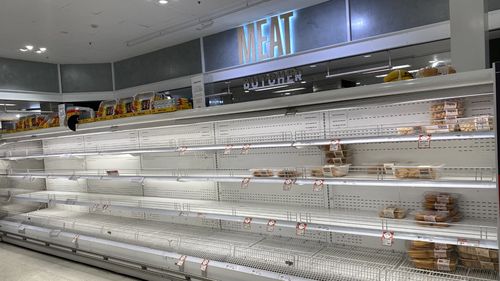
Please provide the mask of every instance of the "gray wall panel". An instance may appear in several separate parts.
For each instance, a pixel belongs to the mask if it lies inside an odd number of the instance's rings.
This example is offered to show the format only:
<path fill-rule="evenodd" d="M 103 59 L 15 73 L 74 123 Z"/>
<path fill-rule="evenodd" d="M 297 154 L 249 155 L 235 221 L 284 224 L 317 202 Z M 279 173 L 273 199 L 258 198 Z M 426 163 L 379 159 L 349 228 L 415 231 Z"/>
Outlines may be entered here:
<path fill-rule="evenodd" d="M 56 64 L 43 63 L 3 58 L 0 58 L 0 89 L 18 90 L 27 91 L 55 92 L 59 92 L 58 72 Z"/>
<path fill-rule="evenodd" d="M 85 92 L 113 91 L 112 80 L 112 71 L 110 63 L 103 63 L 101 64 L 73 64 L 61 65 L 61 72 L 62 88 L 64 93 Z"/>
<path fill-rule="evenodd" d="M 115 63 L 115 83 L 116 89 L 121 89 L 156 82 L 189 75 L 197 74 L 202 72 L 200 39 L 196 39 L 188 42 L 124 60 Z"/>
<path fill-rule="evenodd" d="M 449 20 L 449 0 L 396 0 L 351 0 L 351 17 L 352 39 L 354 40 L 420 26 L 439 22 Z"/>
<path fill-rule="evenodd" d="M 299 52 L 336 44 L 347 41 L 347 27 L 346 23 L 347 19 L 345 3 L 345 0 L 333 0 L 317 5 L 313 6 L 297 11 L 297 18 L 294 23 L 295 41 L 295 52 Z"/>

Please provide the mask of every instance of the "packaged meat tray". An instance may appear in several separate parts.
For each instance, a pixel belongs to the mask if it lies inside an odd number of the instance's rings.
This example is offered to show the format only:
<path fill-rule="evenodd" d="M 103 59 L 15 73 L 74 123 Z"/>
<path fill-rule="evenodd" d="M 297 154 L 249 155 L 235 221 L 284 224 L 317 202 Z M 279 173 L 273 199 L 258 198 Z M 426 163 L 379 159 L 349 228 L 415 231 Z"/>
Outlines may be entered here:
<path fill-rule="evenodd" d="M 252 175 L 255 177 L 273 177 L 274 175 L 274 171 L 270 169 L 251 169 Z"/>
<path fill-rule="evenodd" d="M 499 266 L 498 262 L 489 262 L 476 260 L 472 260 L 460 258 L 459 263 L 463 266 L 469 268 L 477 269 L 490 270 L 498 271 L 499 270 Z"/>
<path fill-rule="evenodd" d="M 406 213 L 407 213 L 406 209 L 399 207 L 393 206 L 389 206 L 384 208 L 379 211 L 379 217 L 385 218 L 396 219 L 402 219 L 406 217 Z"/>
<path fill-rule="evenodd" d="M 431 112 L 441 112 L 445 110 L 459 109 L 463 109 L 464 107 L 464 103 L 463 99 L 450 99 L 452 100 L 447 100 L 439 101 L 435 103 L 431 106 Z"/>
<path fill-rule="evenodd" d="M 457 263 L 457 259 L 412 259 L 411 261 L 415 267 L 420 269 L 435 270 L 451 272 L 456 270 Z"/>
<path fill-rule="evenodd" d="M 460 131 L 465 132 L 484 131 L 488 131 L 493 130 L 493 120 L 491 116 L 478 116 L 480 117 L 458 118 L 457 120 L 458 126 Z"/>
<path fill-rule="evenodd" d="M 467 254 L 475 256 L 488 258 L 491 259 L 498 259 L 498 250 L 490 249 L 475 247 L 462 246 L 458 246 L 458 250 L 459 254 Z"/>
<path fill-rule="evenodd" d="M 407 252 L 409 257 L 413 259 L 439 259 L 443 258 L 445 259 L 449 259 L 453 257 L 456 255 L 452 249 L 424 249 L 420 250 L 410 250 Z"/>
<path fill-rule="evenodd" d="M 430 165 L 394 165 L 394 174 L 396 178 L 403 179 L 407 178 L 416 179 L 435 179 L 439 178 L 441 169 L 444 166 Z"/>
<path fill-rule="evenodd" d="M 415 219 L 419 224 L 429 226 L 444 227 L 448 227 L 450 223 L 456 222 L 461 220 L 461 216 L 459 212 L 455 210 L 447 211 L 435 211 L 426 210 L 422 211 L 416 212 Z"/>
<path fill-rule="evenodd" d="M 459 198 L 459 194 L 452 193 L 432 192 L 427 192 L 425 193 L 424 194 L 424 198 L 426 203 L 436 203 L 451 204 L 455 204 Z"/>
<path fill-rule="evenodd" d="M 455 247 L 454 245 L 446 244 L 435 243 L 423 241 L 411 241 L 410 244 L 410 249 L 414 250 L 423 249 L 431 249 L 448 250 L 455 249 Z"/>
<path fill-rule="evenodd" d="M 342 177 L 347 175 L 349 171 L 350 165 L 351 164 L 347 164 L 343 165 L 327 165 L 323 166 L 323 173 L 325 177 Z"/>
<path fill-rule="evenodd" d="M 448 117 L 454 117 L 456 118 L 463 117 L 465 113 L 465 110 L 462 108 L 457 108 L 455 109 L 447 109 L 442 111 L 432 112 L 431 118 L 434 120 L 438 120 L 447 118 Z"/>
<path fill-rule="evenodd" d="M 426 135 L 427 134 L 446 133 L 453 132 L 457 130 L 457 126 L 454 124 L 447 124 L 445 125 L 432 125 L 424 126 L 423 129 Z"/>

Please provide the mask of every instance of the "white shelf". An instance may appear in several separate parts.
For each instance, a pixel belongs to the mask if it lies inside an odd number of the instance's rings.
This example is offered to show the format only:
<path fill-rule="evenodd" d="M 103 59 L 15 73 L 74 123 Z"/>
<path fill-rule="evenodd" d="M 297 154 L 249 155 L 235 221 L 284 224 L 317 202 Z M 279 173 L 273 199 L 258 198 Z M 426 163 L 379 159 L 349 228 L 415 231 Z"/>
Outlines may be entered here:
<path fill-rule="evenodd" d="M 468 277 L 475 281 L 496 280 L 495 275 L 482 272 L 482 276 L 473 271 L 466 270 L 460 267 L 456 273 L 448 273 L 418 270 L 411 267 L 406 261 L 405 255 L 391 250 L 380 250 L 351 246 L 346 246 L 298 239 L 274 237 L 266 237 L 248 232 L 222 231 L 217 229 L 164 223 L 84 213 L 73 212 L 56 208 L 43 210 L 17 216 L 9 219 L 9 223 L 16 222 L 21 224 L 30 220 L 30 224 L 52 229 L 52 237 L 57 237 L 58 231 L 70 232 L 112 240 L 158 249 L 177 252 L 183 254 L 242 265 L 263 270 L 273 271 L 315 280 L 381 280 L 380 276 L 391 277 L 383 280 L 394 281 L 407 280 L 411 277 L 420 280 L 461 280 Z M 0 225 L 7 223 L 0 221 Z M 293 262 L 289 266 L 286 262 Z"/>
<path fill-rule="evenodd" d="M 169 113 L 149 115 L 83 124 L 79 126 L 77 132 L 73 132 L 65 127 L 60 127 L 1 135 L 1 140 L 9 142 L 66 136 L 105 132 L 109 133 L 116 131 L 139 128 L 164 126 L 170 122 L 181 120 L 199 120 L 216 116 L 219 117 L 234 114 L 249 113 L 270 110 L 281 110 L 284 115 L 287 108 L 304 106 L 319 105 L 335 102 L 367 98 L 378 98 L 386 96 L 396 96 L 411 93 L 418 93 L 424 95 L 431 91 L 444 91 L 454 89 L 459 93 L 459 89 L 466 89 L 468 94 L 479 94 L 492 93 L 492 87 L 494 80 L 494 73 L 492 69 L 485 69 L 450 75 L 432 77 L 388 83 L 383 83 L 357 87 L 331 90 L 305 95 L 292 96 L 261 100 L 199 109 L 185 110 Z"/>
<path fill-rule="evenodd" d="M 192 145 L 199 140 L 181 140 L 179 145 L 171 146 L 173 144 L 158 144 L 158 146 L 141 146 L 140 143 L 135 147 L 129 147 L 121 148 L 116 145 L 112 145 L 83 150 L 67 151 L 63 153 L 55 153 L 39 154 L 38 150 L 32 152 L 28 150 L 12 151 L 8 151 L 9 154 L 0 157 L 0 160 L 17 160 L 32 159 L 55 158 L 64 157 L 62 158 L 74 157 L 104 155 L 139 154 L 152 153 L 170 153 L 175 152 L 182 153 L 200 151 L 236 150 L 235 154 L 240 152 L 237 150 L 248 149 L 275 148 L 301 148 L 313 146 L 320 146 L 329 145 L 338 140 L 342 144 L 348 145 L 353 144 L 388 143 L 403 142 L 419 142 L 419 135 L 391 135 L 397 128 L 385 128 L 376 134 L 380 135 L 357 137 L 349 137 L 350 133 L 346 130 L 341 133 L 329 132 L 331 138 L 327 139 L 308 139 L 302 135 L 306 132 L 301 132 L 301 137 L 289 137 L 293 139 L 274 142 L 242 143 L 230 143 L 207 145 Z M 459 132 L 454 133 L 436 134 L 431 136 L 432 141 L 468 140 L 483 139 L 495 139 L 495 132 L 473 132 L 469 133 Z"/>
<path fill-rule="evenodd" d="M 290 179 L 275 176 L 271 177 L 254 177 L 249 169 L 207 169 L 203 170 L 189 169 L 177 169 L 165 170 L 161 169 L 147 170 L 118 170 L 118 176 L 106 170 L 16 170 L 6 170 L 0 176 L 30 180 L 38 178 L 49 179 L 67 179 L 74 180 L 81 179 L 104 180 L 117 180 L 139 182 L 149 179 L 178 182 L 215 182 L 238 183 L 248 180 L 248 185 L 255 184 L 283 184 L 288 180 L 292 180 L 294 185 L 300 188 L 312 188 L 316 184 L 335 186 L 362 186 L 385 187 L 405 187 L 438 188 L 485 189 L 496 189 L 495 175 L 492 168 L 454 167 L 440 168 L 441 177 L 437 180 L 415 179 L 398 179 L 391 175 L 386 175 L 381 172 L 377 174 L 369 174 L 367 166 L 352 166 L 347 176 L 334 178 L 320 178 L 304 176 L 311 174 L 311 168 L 285 168 L 298 172 L 300 176 Z"/>
<path fill-rule="evenodd" d="M 379 218 L 375 212 L 348 211 L 331 209 L 294 206 L 287 206 L 251 203 L 236 203 L 216 201 L 176 199 L 133 196 L 110 195 L 68 192 L 45 191 L 28 194 L 16 195 L 16 199 L 25 201 L 85 206 L 95 210 L 102 210 L 121 209 L 136 210 L 172 216 L 201 217 L 209 219 L 217 219 L 229 221 L 242 222 L 246 218 L 252 218 L 252 223 L 266 225 L 270 219 L 277 220 L 277 226 L 295 228 L 298 222 L 306 222 L 310 230 L 380 237 L 383 231 L 394 231 L 394 239 L 426 241 L 457 245 L 463 243 L 474 245 L 478 243 L 481 247 L 498 249 L 496 221 L 488 221 L 466 220 L 452 224 L 448 227 L 431 227 L 417 224 L 414 220 L 408 219 L 399 220 Z"/>

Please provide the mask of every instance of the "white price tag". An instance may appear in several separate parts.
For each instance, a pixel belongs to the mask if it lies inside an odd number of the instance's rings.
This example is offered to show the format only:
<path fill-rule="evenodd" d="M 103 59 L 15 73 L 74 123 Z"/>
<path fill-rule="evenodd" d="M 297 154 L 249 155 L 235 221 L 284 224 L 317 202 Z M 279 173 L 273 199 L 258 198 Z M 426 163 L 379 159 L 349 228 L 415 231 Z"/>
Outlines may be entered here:
<path fill-rule="evenodd" d="M 290 191 L 294 182 L 294 180 L 292 179 L 285 179 L 284 183 L 283 184 L 283 190 L 286 191 Z"/>
<path fill-rule="evenodd" d="M 305 232 L 307 227 L 307 223 L 299 222 L 298 224 L 297 222 L 296 229 L 296 234 L 301 236 L 305 235 Z"/>
<path fill-rule="evenodd" d="M 383 247 L 384 246 L 392 246 L 394 241 L 394 232 L 392 231 L 384 231 L 381 238 Z"/>
<path fill-rule="evenodd" d="M 181 155 L 184 155 L 187 150 L 187 147 L 185 146 L 181 147 L 177 150 L 179 151 Z"/>
<path fill-rule="evenodd" d="M 251 178 L 244 178 L 241 183 L 241 189 L 244 189 L 248 188 Z"/>
<path fill-rule="evenodd" d="M 177 266 L 182 267 L 184 264 L 187 258 L 187 256 L 186 255 L 182 255 L 179 259 L 176 264 Z"/>
<path fill-rule="evenodd" d="M 248 217 L 244 219 L 243 224 L 244 229 L 250 230 L 251 228 L 251 226 L 252 218 Z"/>
<path fill-rule="evenodd" d="M 314 181 L 313 186 L 313 191 L 315 191 L 315 192 L 323 190 L 324 186 L 324 180 L 322 179 L 318 179 Z"/>
<path fill-rule="evenodd" d="M 201 264 L 200 267 L 200 268 L 202 272 L 206 272 L 208 268 L 209 260 L 205 259 L 204 259 Z"/>
<path fill-rule="evenodd" d="M 231 152 L 231 148 L 232 150 L 233 145 L 226 145 L 224 151 L 223 155 L 224 154 L 225 155 L 229 155 Z"/>
<path fill-rule="evenodd" d="M 430 148 L 431 140 L 431 135 L 429 134 L 425 135 L 419 135 L 418 140 L 418 149 L 426 149 Z"/>
<path fill-rule="evenodd" d="M 340 140 L 332 140 L 330 143 L 329 151 L 330 149 L 330 151 L 334 151 L 341 150 Z"/>
<path fill-rule="evenodd" d="M 269 232 L 273 232 L 275 228 L 276 222 L 276 220 L 270 219 L 267 224 L 267 231 Z"/>
<path fill-rule="evenodd" d="M 242 155 L 247 155 L 249 151 L 251 145 L 250 144 L 247 144 L 243 145 L 241 152 Z"/>

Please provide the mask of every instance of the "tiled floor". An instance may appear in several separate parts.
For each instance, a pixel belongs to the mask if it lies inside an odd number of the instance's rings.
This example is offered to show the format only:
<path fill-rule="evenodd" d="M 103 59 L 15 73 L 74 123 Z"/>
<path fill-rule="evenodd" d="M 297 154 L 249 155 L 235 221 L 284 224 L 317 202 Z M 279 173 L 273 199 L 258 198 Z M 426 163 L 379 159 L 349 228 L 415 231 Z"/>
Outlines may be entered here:
<path fill-rule="evenodd" d="M 131 278 L 82 264 L 43 254 L 0 242 L 0 281 L 131 281 L 136 279 Z"/>

